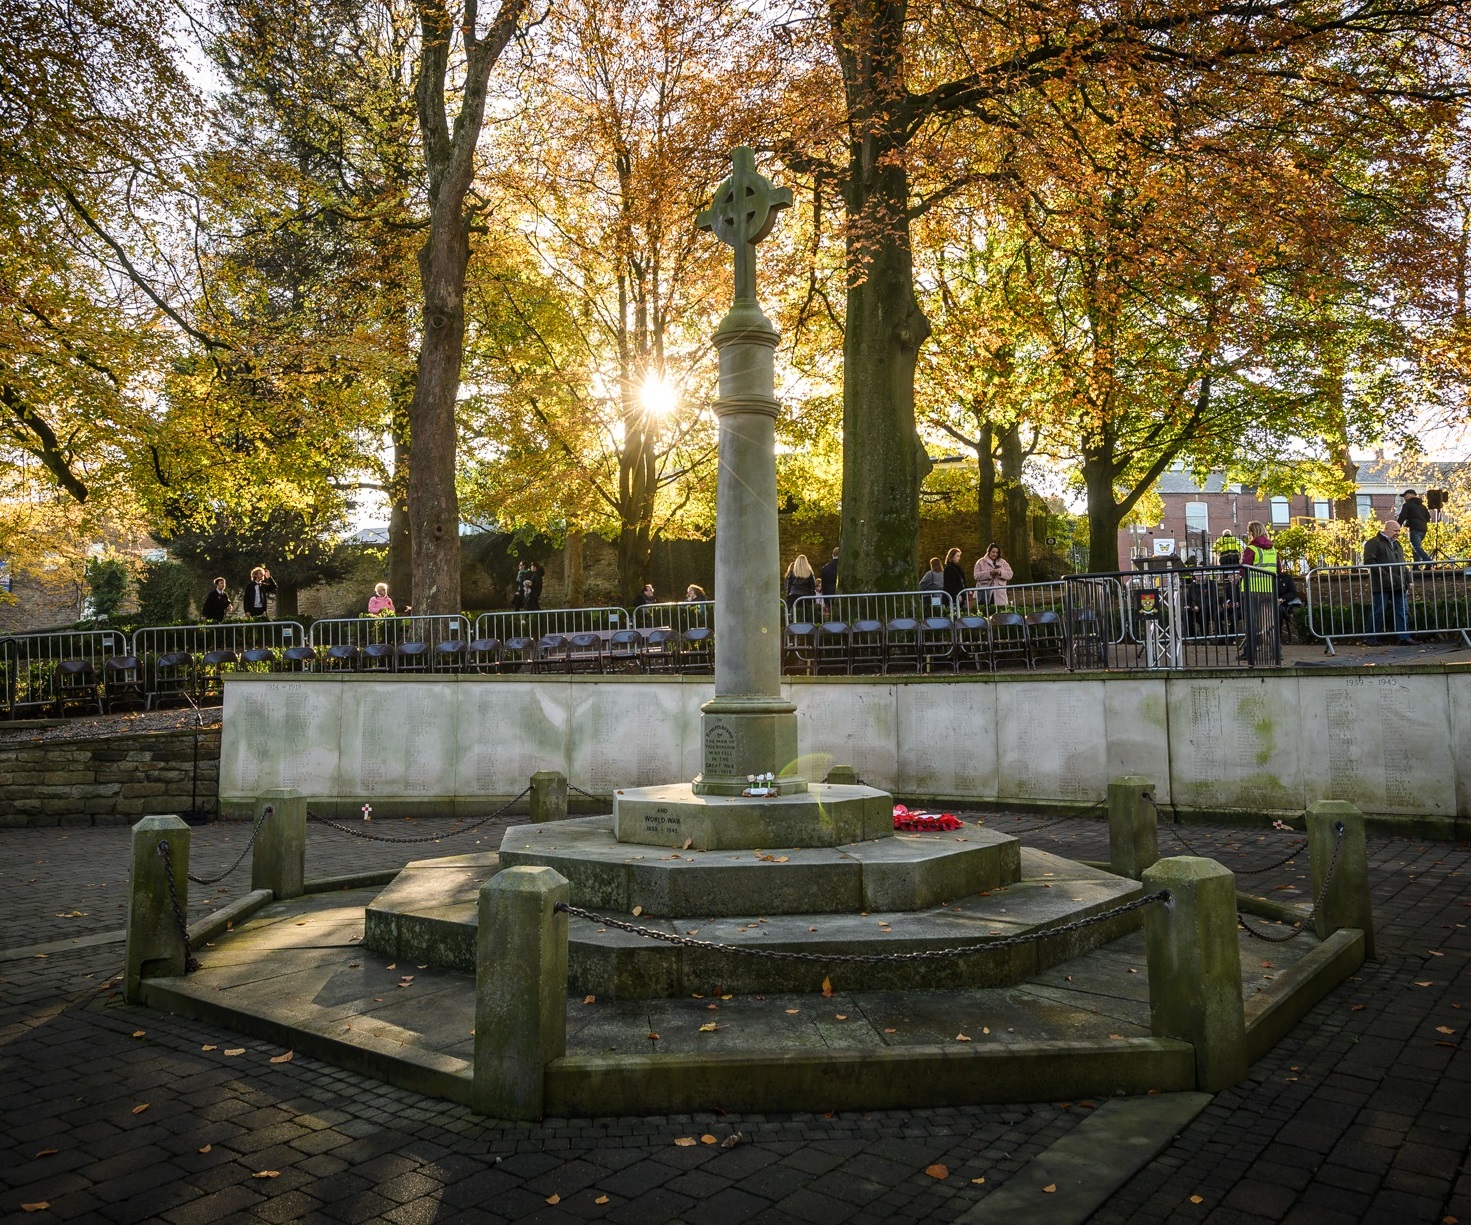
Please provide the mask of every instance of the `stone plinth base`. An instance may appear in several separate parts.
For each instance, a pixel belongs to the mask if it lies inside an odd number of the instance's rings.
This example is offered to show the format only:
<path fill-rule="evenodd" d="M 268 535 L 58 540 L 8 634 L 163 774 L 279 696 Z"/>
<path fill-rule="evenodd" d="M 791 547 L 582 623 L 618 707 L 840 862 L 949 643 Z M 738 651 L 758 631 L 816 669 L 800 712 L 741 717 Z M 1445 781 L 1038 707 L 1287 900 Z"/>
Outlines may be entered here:
<path fill-rule="evenodd" d="M 893 800 L 889 794 L 867 786 L 812 784 L 804 792 L 762 798 L 698 794 L 689 783 L 624 789 L 613 796 L 613 831 L 620 843 L 709 851 L 782 847 L 831 847 L 893 836 Z"/>
<path fill-rule="evenodd" d="M 572 903 L 614 914 L 665 917 L 694 915 L 731 916 L 917 910 L 1015 882 L 1020 874 L 1019 843 L 1006 835 L 974 827 L 954 833 L 908 834 L 832 847 L 796 847 L 708 852 L 649 848 L 617 842 L 606 817 L 572 819 L 553 826 L 518 826 L 506 831 L 499 853 L 500 866 L 548 866 L 570 881 Z"/>

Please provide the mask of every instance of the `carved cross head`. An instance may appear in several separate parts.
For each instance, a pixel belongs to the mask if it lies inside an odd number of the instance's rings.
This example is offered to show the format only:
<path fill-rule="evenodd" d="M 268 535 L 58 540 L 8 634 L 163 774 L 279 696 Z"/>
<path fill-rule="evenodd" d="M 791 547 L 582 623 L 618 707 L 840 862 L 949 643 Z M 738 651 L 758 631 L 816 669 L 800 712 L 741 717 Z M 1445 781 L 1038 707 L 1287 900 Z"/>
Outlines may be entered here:
<path fill-rule="evenodd" d="M 730 246 L 737 247 L 742 243 L 758 243 L 769 234 L 778 210 L 791 206 L 792 194 L 790 188 L 777 188 L 756 171 L 753 151 L 747 147 L 738 147 L 732 151 L 733 173 L 717 189 L 711 207 L 700 214 L 698 224 L 701 230 L 713 232 L 718 239 Z"/>
<path fill-rule="evenodd" d="M 697 222 L 700 230 L 712 232 L 720 241 L 735 249 L 736 298 L 754 298 L 755 288 L 754 245 L 764 239 L 772 228 L 778 211 L 792 205 L 791 189 L 775 187 L 756 171 L 753 151 L 747 147 L 738 147 L 732 151 L 733 172 L 717 189 L 711 206 L 699 215 Z"/>

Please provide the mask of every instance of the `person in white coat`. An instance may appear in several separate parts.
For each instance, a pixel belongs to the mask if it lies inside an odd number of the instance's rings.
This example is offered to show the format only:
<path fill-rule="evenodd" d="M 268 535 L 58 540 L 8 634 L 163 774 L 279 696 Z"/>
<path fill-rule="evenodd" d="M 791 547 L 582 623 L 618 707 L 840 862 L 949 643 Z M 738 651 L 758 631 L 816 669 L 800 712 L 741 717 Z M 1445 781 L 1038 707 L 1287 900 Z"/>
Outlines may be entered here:
<path fill-rule="evenodd" d="M 1009 602 L 1005 590 L 1006 585 L 1013 576 L 1012 566 L 1000 556 L 1000 546 L 992 542 L 975 563 L 973 575 L 979 601 L 983 604 L 992 604 L 998 608 L 1007 606 Z"/>

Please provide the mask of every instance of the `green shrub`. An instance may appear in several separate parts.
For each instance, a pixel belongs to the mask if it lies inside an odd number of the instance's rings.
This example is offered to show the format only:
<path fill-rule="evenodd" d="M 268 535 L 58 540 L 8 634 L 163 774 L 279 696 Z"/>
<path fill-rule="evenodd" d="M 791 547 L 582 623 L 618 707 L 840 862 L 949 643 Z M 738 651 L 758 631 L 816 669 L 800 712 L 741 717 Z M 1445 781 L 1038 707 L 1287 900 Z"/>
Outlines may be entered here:
<path fill-rule="evenodd" d="M 190 620 L 194 581 L 188 568 L 174 560 L 144 562 L 137 586 L 140 623 L 144 625 L 162 625 L 182 623 Z"/>

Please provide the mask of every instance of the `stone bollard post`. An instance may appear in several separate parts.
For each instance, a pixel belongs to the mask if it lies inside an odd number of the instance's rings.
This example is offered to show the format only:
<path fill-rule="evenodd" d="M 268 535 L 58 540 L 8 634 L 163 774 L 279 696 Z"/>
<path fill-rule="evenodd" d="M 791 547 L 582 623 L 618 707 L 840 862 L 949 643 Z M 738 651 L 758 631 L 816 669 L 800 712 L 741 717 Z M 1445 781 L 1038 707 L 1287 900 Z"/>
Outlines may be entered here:
<path fill-rule="evenodd" d="M 850 765 L 836 764 L 829 769 L 824 781 L 829 784 L 858 785 L 858 777 L 856 768 Z"/>
<path fill-rule="evenodd" d="M 558 771 L 545 770 L 533 773 L 530 779 L 529 809 L 531 820 L 535 823 L 553 822 L 568 819 L 568 779 Z"/>
<path fill-rule="evenodd" d="M 1311 860 L 1312 897 L 1316 900 L 1315 930 L 1321 940 L 1342 928 L 1355 928 L 1363 931 L 1365 959 L 1374 959 L 1373 915 L 1369 888 L 1363 814 L 1355 805 L 1343 801 L 1318 801 L 1307 809 L 1306 818 Z M 1334 847 L 1338 840 L 1337 825 L 1343 823 L 1343 837 L 1334 863 Z M 1333 876 L 1327 879 L 1331 863 Z"/>
<path fill-rule="evenodd" d="M 1154 1035 L 1188 1041 L 1195 1049 L 1196 1089 L 1216 1092 L 1244 1079 L 1248 1069 L 1234 874 L 1214 861 L 1202 857 L 1184 856 L 1160 860 L 1143 872 L 1145 890 L 1169 889 L 1172 900 L 1145 908 L 1151 1023 Z"/>
<path fill-rule="evenodd" d="M 187 917 L 188 893 L 188 872 L 192 834 L 189 826 L 176 815 L 146 816 L 133 827 L 128 916 L 126 930 L 124 996 L 127 1003 L 141 1003 L 143 978 L 176 976 L 186 973 L 187 951 L 169 889 L 165 858 L 172 871 L 179 911 Z M 159 854 L 159 843 L 168 843 L 167 857 Z"/>
<path fill-rule="evenodd" d="M 305 797 L 293 790 L 272 790 L 264 793 L 257 799 L 253 819 L 260 820 L 263 808 L 270 810 L 260 824 L 254 843 L 251 876 L 251 889 L 271 889 L 276 900 L 298 897 L 304 893 L 307 805 Z"/>
<path fill-rule="evenodd" d="M 550 867 L 518 865 L 499 872 L 480 889 L 476 987 L 476 1013 L 472 1105 L 478 1112 L 500 1118 L 537 1121 L 543 1114 L 545 1064 L 565 1054 L 568 971 L 568 916 L 553 912 L 555 904 L 569 901 L 569 882 Z"/>
<path fill-rule="evenodd" d="M 1144 870 L 1159 860 L 1158 841 L 1158 819 L 1154 807 L 1143 798 L 1146 792 L 1153 793 L 1156 787 L 1151 779 L 1140 776 L 1121 776 L 1110 781 L 1107 790 L 1111 869 L 1117 874 L 1139 881 Z"/>

